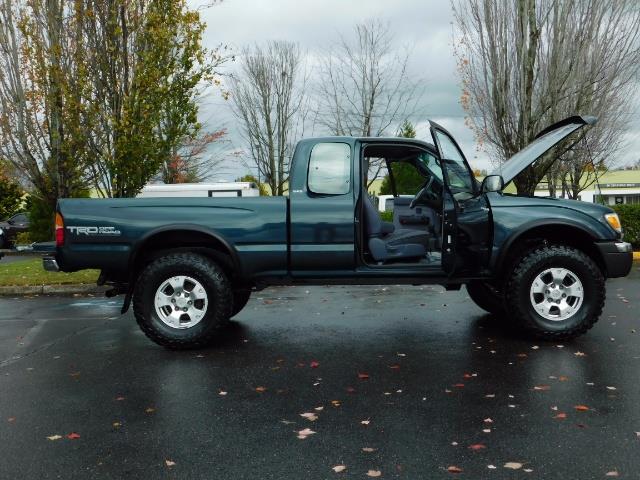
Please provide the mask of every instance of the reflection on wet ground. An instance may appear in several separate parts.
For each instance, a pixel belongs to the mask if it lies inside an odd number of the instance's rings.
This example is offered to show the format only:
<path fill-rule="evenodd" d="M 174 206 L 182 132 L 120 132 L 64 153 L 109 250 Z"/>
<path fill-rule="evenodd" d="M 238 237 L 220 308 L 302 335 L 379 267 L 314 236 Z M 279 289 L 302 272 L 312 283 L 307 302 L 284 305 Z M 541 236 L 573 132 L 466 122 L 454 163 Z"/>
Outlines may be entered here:
<path fill-rule="evenodd" d="M 87 297 L 0 299 L 0 457 L 0 478 L 149 478 L 282 479 L 367 478 L 380 472 L 381 478 L 565 478 L 640 477 L 640 314 L 640 276 L 637 266 L 630 279 L 610 281 L 604 316 L 592 331 L 574 342 L 546 343 L 523 338 L 477 308 L 463 292 L 445 292 L 439 287 L 305 287 L 271 289 L 257 293 L 215 347 L 202 351 L 172 352 L 152 344 L 139 331 L 131 314 L 120 317 L 118 301 Z"/>

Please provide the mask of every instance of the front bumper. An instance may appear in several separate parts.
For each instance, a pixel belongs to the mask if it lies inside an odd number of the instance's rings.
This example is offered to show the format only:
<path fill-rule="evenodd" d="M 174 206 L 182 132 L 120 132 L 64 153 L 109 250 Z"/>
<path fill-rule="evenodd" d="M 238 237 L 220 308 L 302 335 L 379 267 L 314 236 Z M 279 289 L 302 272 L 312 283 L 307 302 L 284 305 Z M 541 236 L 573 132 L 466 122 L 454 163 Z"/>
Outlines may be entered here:
<path fill-rule="evenodd" d="M 57 261 L 54 257 L 46 256 L 47 257 L 43 257 L 43 266 L 44 270 L 53 272 L 57 272 L 60 271 Z"/>
<path fill-rule="evenodd" d="M 633 260 L 633 249 L 631 243 L 616 241 L 596 243 L 605 265 L 607 278 L 624 277 L 631 271 Z"/>

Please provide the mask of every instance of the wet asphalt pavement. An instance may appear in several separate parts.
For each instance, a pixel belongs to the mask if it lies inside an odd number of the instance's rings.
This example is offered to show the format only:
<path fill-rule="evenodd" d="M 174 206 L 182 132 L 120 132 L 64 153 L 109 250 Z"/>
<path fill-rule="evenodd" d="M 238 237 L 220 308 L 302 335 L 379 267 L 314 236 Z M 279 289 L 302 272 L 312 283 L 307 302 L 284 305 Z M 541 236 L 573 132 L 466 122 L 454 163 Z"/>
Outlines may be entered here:
<path fill-rule="evenodd" d="M 0 479 L 91 478 L 262 479 L 396 478 L 405 479 L 469 478 L 474 479 L 533 478 L 556 479 L 640 478 L 640 266 L 636 264 L 631 278 L 609 281 L 606 309 L 596 328 L 576 341 L 559 344 L 531 341 L 499 327 L 461 292 L 445 292 L 439 287 L 306 287 L 270 289 L 255 295 L 218 345 L 205 351 L 173 352 L 157 346 L 142 336 L 131 314 L 119 316 L 119 301 L 86 297 L 0 298 Z M 300 415 L 307 413 L 318 417 L 314 422 Z M 316 433 L 299 435 L 306 428 Z M 341 473 L 331 468 L 345 465 Z"/>

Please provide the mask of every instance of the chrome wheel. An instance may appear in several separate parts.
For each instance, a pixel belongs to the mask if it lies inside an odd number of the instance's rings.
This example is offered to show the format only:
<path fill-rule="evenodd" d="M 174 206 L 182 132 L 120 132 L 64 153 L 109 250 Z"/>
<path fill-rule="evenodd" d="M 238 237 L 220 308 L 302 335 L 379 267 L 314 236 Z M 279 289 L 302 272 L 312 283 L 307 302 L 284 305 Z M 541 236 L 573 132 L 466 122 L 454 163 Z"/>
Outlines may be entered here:
<path fill-rule="evenodd" d="M 193 278 L 186 276 L 175 276 L 164 281 L 157 290 L 154 299 L 155 309 L 157 314 L 163 323 L 173 328 L 184 329 L 192 327 L 199 323 L 203 319 L 207 309 L 208 300 L 206 291 L 202 284 Z"/>
<path fill-rule="evenodd" d="M 568 319 L 578 312 L 582 304 L 584 296 L 584 290 L 581 282 L 577 275 L 565 268 L 550 268 L 539 274 L 534 280 L 530 289 L 530 297 L 531 303 L 536 312 L 546 319 L 554 321 L 560 321 Z"/>

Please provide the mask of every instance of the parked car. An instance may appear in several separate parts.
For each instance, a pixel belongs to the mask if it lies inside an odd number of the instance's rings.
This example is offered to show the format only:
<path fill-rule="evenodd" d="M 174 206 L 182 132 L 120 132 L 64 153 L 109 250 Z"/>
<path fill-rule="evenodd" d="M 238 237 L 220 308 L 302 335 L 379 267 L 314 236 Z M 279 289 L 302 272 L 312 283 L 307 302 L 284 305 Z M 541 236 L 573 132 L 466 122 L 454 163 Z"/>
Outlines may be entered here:
<path fill-rule="evenodd" d="M 0 248 L 10 248 L 15 242 L 16 237 L 19 233 L 28 231 L 29 227 L 29 219 L 28 214 L 23 212 L 15 214 L 6 220 L 0 222 Z"/>
<path fill-rule="evenodd" d="M 572 116 L 543 130 L 535 140 L 479 183 L 455 140 L 444 128 L 431 121 L 432 143 L 413 139 L 332 137 L 300 140 L 292 158 L 288 197 L 218 198 L 61 199 L 56 214 L 56 255 L 44 258 L 44 269 L 69 272 L 89 268 L 102 269 L 98 282 L 114 286 L 109 295 L 124 294 L 123 314 L 133 300 L 134 315 L 143 332 L 156 343 L 173 348 L 205 346 L 219 334 L 219 329 L 245 306 L 252 291 L 271 285 L 316 284 L 439 284 L 456 291 L 465 285 L 471 298 L 482 308 L 524 328 L 536 336 L 552 340 L 573 338 L 588 331 L 600 317 L 605 300 L 605 279 L 626 276 L 632 267 L 632 246 L 624 241 L 619 218 L 609 207 L 561 199 L 516 196 L 503 193 L 504 185 L 561 141 L 597 121 L 594 117 Z M 366 191 L 369 158 L 410 164 L 425 179 L 421 188 L 409 199 L 395 195 L 395 183 L 391 182 L 394 195 L 393 222 L 383 222 Z"/>

